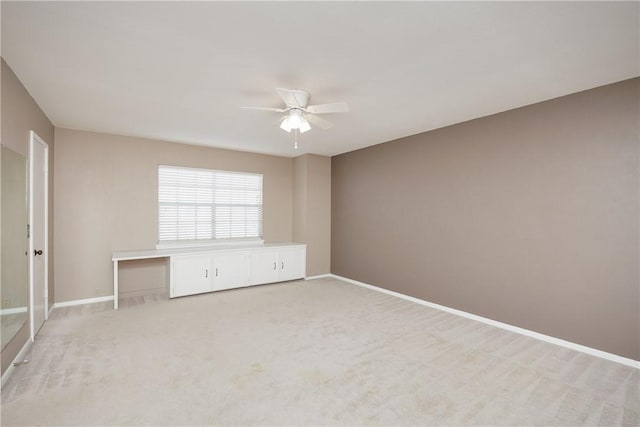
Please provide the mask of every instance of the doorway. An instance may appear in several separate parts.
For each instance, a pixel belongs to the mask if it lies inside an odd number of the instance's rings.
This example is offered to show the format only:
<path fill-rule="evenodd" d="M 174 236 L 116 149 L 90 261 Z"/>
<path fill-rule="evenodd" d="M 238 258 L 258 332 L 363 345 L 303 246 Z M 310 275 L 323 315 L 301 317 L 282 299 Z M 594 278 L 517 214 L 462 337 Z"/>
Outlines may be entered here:
<path fill-rule="evenodd" d="M 32 130 L 30 134 L 29 156 L 29 255 L 31 340 L 32 342 L 48 317 L 48 183 L 48 144 Z"/>

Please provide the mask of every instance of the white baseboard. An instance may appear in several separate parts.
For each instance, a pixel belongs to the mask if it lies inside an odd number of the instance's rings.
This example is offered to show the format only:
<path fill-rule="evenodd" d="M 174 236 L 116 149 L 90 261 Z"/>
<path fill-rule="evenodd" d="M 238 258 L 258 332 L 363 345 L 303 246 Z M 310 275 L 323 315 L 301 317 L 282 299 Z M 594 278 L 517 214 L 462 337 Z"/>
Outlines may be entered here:
<path fill-rule="evenodd" d="M 327 276 L 353 284 L 400 298 L 436 309 L 474 320 L 513 332 L 581 352 L 635 368 L 640 370 L 640 361 L 638 361 L 582 345 L 546 335 L 533 331 L 497 321 L 463 311 L 433 303 L 403 294 L 333 274 Z"/>
<path fill-rule="evenodd" d="M 328 273 L 327 274 L 323 274 L 312 276 L 305 277 L 304 280 L 312 280 L 325 278 L 329 278 L 334 277 L 332 274 Z"/>
<path fill-rule="evenodd" d="M 5 315 L 22 313 L 26 313 L 27 311 L 27 307 L 18 307 L 14 308 L 0 309 L 0 315 Z"/>
<path fill-rule="evenodd" d="M 114 298 L 112 294 L 111 296 L 107 296 L 101 297 L 91 298 L 75 300 L 62 302 L 56 302 L 52 308 L 57 308 L 80 305 L 96 303 L 109 301 L 113 301 Z"/>
<path fill-rule="evenodd" d="M 25 356 L 29 349 L 32 343 L 31 339 L 28 339 L 16 356 L 12 362 L 8 367 L 4 373 L 1 378 L 1 386 L 3 387 L 12 374 L 15 368 L 14 363 L 23 361 Z"/>

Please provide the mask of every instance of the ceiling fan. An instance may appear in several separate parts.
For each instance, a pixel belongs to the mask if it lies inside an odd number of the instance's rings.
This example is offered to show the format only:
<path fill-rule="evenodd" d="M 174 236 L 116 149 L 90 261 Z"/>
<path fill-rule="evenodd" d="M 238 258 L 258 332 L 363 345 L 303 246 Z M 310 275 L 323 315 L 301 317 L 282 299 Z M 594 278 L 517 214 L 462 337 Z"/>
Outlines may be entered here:
<path fill-rule="evenodd" d="M 280 128 L 288 132 L 293 131 L 303 133 L 311 129 L 311 126 L 309 122 L 323 129 L 328 129 L 334 126 L 330 122 L 316 115 L 319 114 L 348 112 L 348 104 L 341 102 L 313 105 L 308 105 L 310 97 L 309 92 L 299 89 L 289 89 L 277 88 L 276 91 L 285 104 L 285 108 L 255 107 L 240 107 L 246 109 L 252 109 L 277 112 L 287 114 L 281 118 Z"/>

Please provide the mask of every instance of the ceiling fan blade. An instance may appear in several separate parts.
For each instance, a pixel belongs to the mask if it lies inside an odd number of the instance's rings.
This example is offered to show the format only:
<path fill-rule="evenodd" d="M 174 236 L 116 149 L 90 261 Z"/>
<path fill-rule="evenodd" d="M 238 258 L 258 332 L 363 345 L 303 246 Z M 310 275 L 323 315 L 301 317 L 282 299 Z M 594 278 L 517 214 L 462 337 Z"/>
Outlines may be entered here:
<path fill-rule="evenodd" d="M 288 110 L 286 109 L 279 108 L 263 107 L 239 107 L 242 109 L 262 110 L 265 111 L 282 112 L 286 112 Z"/>
<path fill-rule="evenodd" d="M 332 127 L 333 125 L 332 123 L 320 117 L 316 116 L 312 114 L 305 114 L 304 116 L 308 121 L 317 126 L 321 128 L 326 130 Z"/>
<path fill-rule="evenodd" d="M 336 102 L 338 103 L 333 103 L 313 105 L 306 107 L 306 111 L 310 113 L 317 114 L 331 113 L 348 112 L 349 110 L 347 103 L 341 102 Z"/>

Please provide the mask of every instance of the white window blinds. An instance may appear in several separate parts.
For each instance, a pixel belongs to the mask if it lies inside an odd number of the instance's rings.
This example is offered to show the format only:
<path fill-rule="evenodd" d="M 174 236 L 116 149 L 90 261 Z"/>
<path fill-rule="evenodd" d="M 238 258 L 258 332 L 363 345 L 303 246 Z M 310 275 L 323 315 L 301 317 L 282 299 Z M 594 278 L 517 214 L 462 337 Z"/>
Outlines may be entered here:
<path fill-rule="evenodd" d="M 159 233 L 159 242 L 192 240 L 193 241 L 227 239 L 260 238 L 262 234 L 262 191 L 263 175 L 257 174 L 168 166 L 160 165 L 158 175 Z"/>

